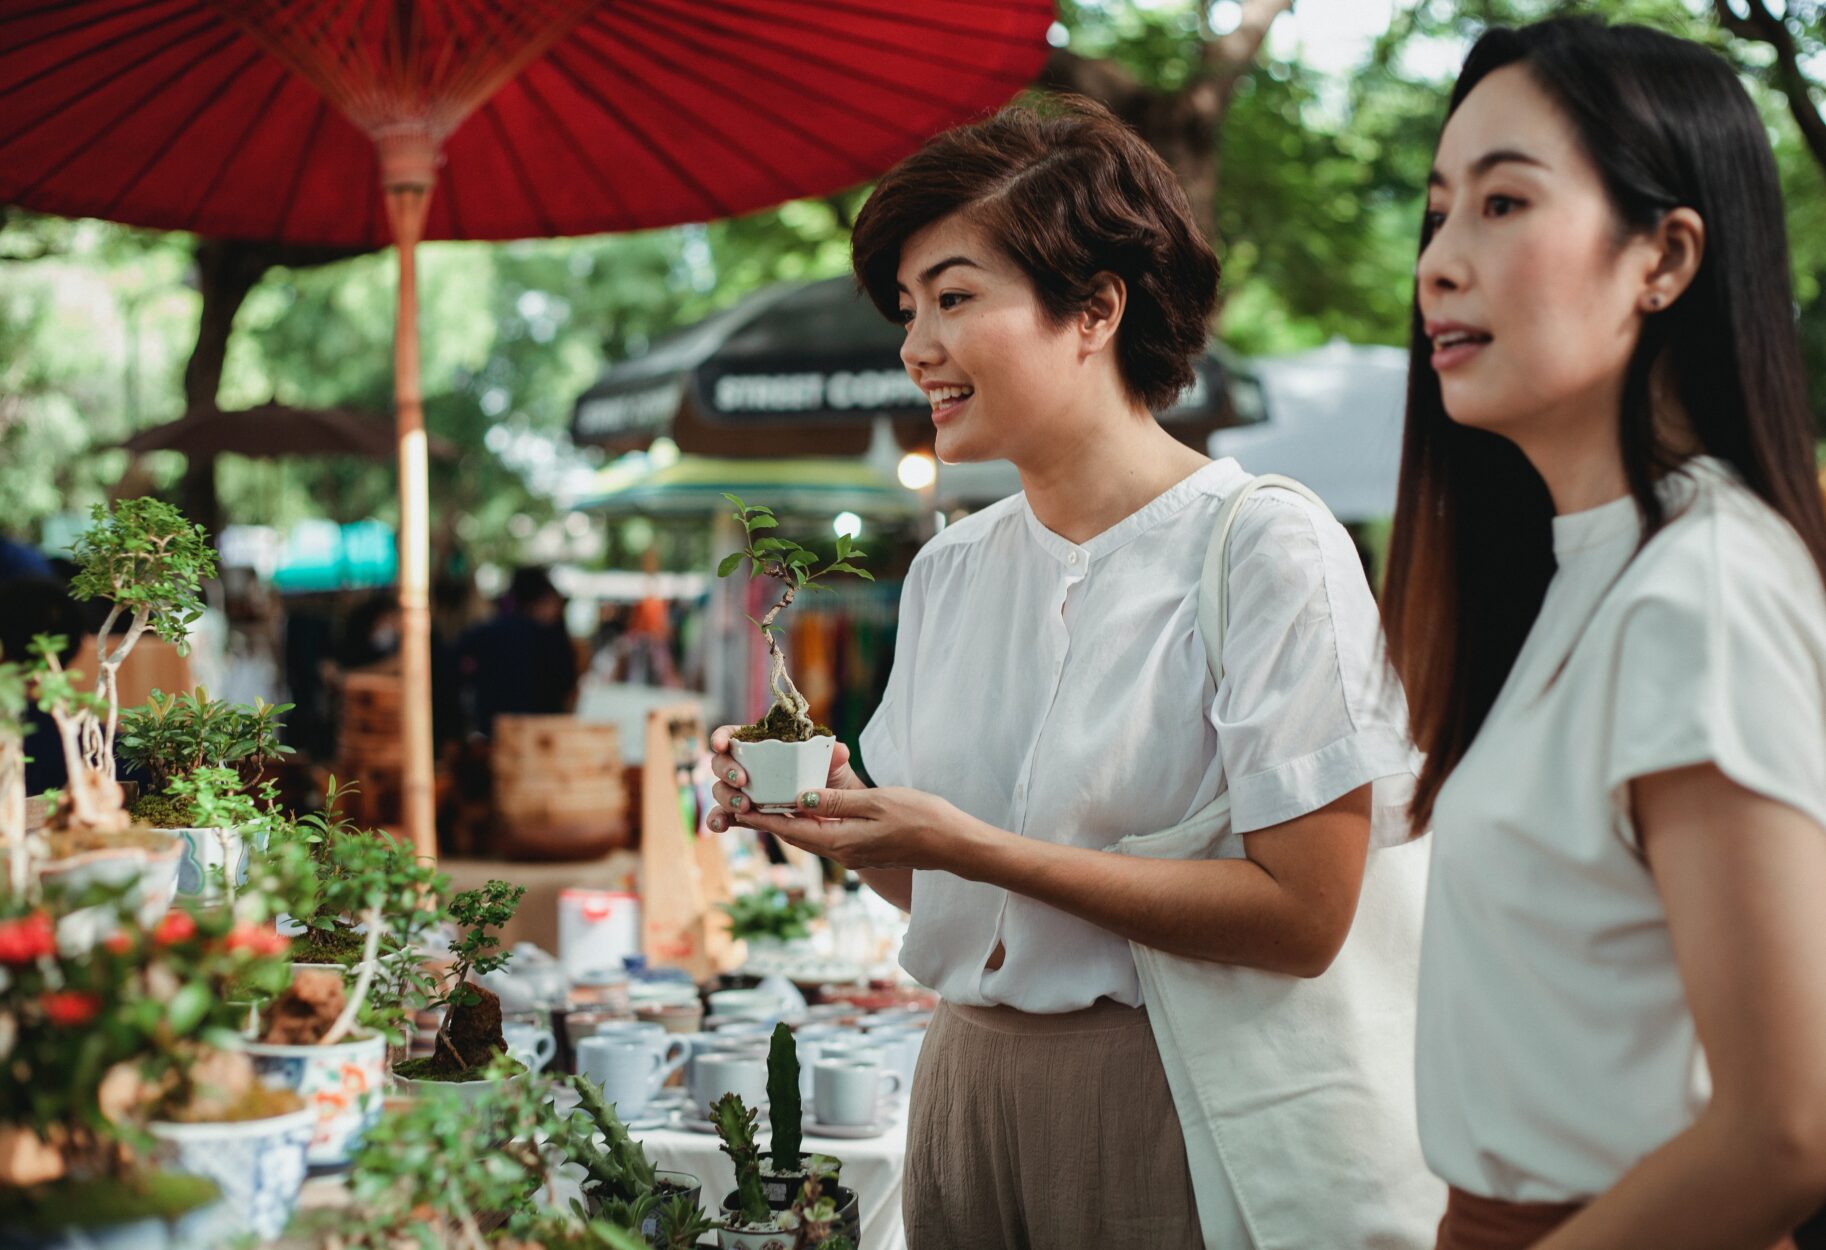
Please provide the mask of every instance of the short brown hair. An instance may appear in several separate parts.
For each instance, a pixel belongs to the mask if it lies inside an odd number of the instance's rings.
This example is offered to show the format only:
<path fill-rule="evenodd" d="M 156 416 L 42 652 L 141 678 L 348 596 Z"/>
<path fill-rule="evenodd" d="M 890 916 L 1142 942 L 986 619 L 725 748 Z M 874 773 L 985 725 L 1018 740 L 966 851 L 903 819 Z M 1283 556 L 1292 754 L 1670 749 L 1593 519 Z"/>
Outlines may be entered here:
<path fill-rule="evenodd" d="M 1184 191 L 1159 154 L 1102 106 L 1082 97 L 1059 97 L 1051 107 L 1010 106 L 984 121 L 943 132 L 885 174 L 858 215 L 852 238 L 852 263 L 859 283 L 886 318 L 899 321 L 897 274 L 905 240 L 927 226 L 961 211 L 1027 273 L 1046 317 L 1058 326 L 1087 307 L 1099 274 L 1117 274 L 1127 287 L 1127 306 L 1116 338 L 1119 369 L 1128 392 L 1154 412 L 1169 408 L 1194 378 L 1192 361 L 1204 351 L 1219 278 L 1219 260 L 1194 223 Z"/>

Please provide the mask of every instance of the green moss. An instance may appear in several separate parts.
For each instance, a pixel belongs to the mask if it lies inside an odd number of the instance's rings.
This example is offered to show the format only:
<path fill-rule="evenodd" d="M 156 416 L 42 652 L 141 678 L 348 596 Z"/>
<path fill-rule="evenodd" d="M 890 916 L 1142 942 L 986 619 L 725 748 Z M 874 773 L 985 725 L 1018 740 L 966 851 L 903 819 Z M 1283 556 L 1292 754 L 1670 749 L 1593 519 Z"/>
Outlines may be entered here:
<path fill-rule="evenodd" d="M 413 1081 L 459 1083 L 477 1080 L 482 1070 L 479 1066 L 465 1070 L 443 1063 L 432 1057 L 421 1057 L 404 1061 L 393 1066 L 394 1075 Z M 514 1070 L 508 1077 L 519 1075 L 526 1071 L 525 1066 L 517 1061 L 512 1061 Z"/>
<path fill-rule="evenodd" d="M 340 926 L 326 930 L 310 929 L 292 939 L 289 954 L 294 963 L 338 964 L 347 967 L 352 966 L 360 961 L 365 945 L 364 935 Z"/>
<path fill-rule="evenodd" d="M 161 829 L 194 828 L 195 815 L 193 806 L 188 800 L 167 795 L 148 795 L 139 799 L 130 809 L 130 813 L 137 822 Z"/>
<path fill-rule="evenodd" d="M 827 726 L 815 725 L 811 734 L 807 735 L 795 721 L 790 710 L 775 704 L 760 722 L 736 730 L 733 735 L 735 739 L 747 742 L 769 741 L 802 742 L 814 737 L 834 736 Z"/>
<path fill-rule="evenodd" d="M 65 1179 L 27 1188 L 0 1187 L 0 1226 L 12 1231 L 39 1235 L 52 1234 L 72 1224 L 72 1212 L 82 1212 L 79 1227 L 98 1228 L 150 1218 L 171 1221 L 216 1200 L 219 1191 L 214 1182 L 202 1177 L 156 1172 L 127 1179 L 101 1178 L 78 1180 Z"/>

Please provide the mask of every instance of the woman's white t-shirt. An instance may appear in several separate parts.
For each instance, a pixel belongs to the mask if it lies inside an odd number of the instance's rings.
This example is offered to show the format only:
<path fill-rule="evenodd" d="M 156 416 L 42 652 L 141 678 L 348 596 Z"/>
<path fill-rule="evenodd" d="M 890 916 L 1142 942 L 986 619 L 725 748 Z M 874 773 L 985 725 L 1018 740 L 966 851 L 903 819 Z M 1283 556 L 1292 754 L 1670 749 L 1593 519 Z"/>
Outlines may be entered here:
<path fill-rule="evenodd" d="M 917 787 L 996 827 L 1055 843 L 1101 850 L 1122 837 L 1174 826 L 1230 787 L 1235 829 L 1250 832 L 1306 814 L 1367 783 L 1376 782 L 1375 845 L 1399 841 L 1415 763 L 1400 686 L 1386 670 L 1377 611 L 1350 538 L 1332 518 L 1289 492 L 1262 491 L 1245 503 L 1233 532 L 1225 681 L 1216 686 L 1197 624 L 1199 583 L 1212 530 L 1225 497 L 1250 479 L 1233 459 L 1208 464 L 1102 534 L 1077 545 L 1046 529 L 1018 494 L 943 530 L 914 560 L 903 591 L 895 659 L 882 704 L 860 737 L 861 763 L 875 785 Z M 914 873 L 911 924 L 900 958 L 908 972 L 952 1002 L 1054 1014 L 1106 998 L 1137 1006 L 1144 1000 L 1127 940 L 1043 903 L 941 871 Z M 1006 947 L 1002 967 L 985 968 L 998 941 Z"/>
<path fill-rule="evenodd" d="M 1631 779 L 1709 761 L 1735 782 L 1826 824 L 1826 598 L 1817 569 L 1796 533 L 1717 461 L 1699 457 L 1661 485 L 1671 519 L 1638 554 L 1641 516 L 1632 496 L 1553 521 L 1557 571 L 1515 665 L 1481 730 L 1437 798 L 1421 970 L 1417 1068 L 1420 1131 L 1427 1163 L 1444 1181 L 1476 1195 L 1521 1202 L 1577 1202 L 1599 1195 L 1640 1159 L 1691 1124 L 1710 1096 L 1703 1060 L 1672 951 L 1665 912 L 1629 817 Z"/>

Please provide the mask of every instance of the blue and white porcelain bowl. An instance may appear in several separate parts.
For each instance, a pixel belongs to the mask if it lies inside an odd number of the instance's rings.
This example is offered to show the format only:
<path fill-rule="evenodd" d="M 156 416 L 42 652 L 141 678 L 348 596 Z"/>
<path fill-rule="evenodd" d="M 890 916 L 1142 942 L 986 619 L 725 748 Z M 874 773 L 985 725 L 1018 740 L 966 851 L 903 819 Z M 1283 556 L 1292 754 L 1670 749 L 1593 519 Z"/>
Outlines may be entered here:
<path fill-rule="evenodd" d="M 278 1238 L 290 1221 L 307 1173 L 307 1153 L 317 1126 L 318 1110 L 308 1106 L 298 1111 L 264 1119 L 240 1122 L 196 1123 L 153 1122 L 149 1127 L 165 1167 L 212 1179 L 221 1190 L 225 1216 L 232 1225 L 229 1237 L 252 1235 L 263 1242 Z"/>
<path fill-rule="evenodd" d="M 367 1130 L 380 1118 L 386 1075 L 386 1038 L 377 1034 L 327 1046 L 248 1042 L 243 1047 L 254 1062 L 257 1075 L 268 1086 L 293 1090 L 315 1111 L 316 1127 L 306 1159 L 313 1170 L 342 1168 L 352 1161 Z"/>

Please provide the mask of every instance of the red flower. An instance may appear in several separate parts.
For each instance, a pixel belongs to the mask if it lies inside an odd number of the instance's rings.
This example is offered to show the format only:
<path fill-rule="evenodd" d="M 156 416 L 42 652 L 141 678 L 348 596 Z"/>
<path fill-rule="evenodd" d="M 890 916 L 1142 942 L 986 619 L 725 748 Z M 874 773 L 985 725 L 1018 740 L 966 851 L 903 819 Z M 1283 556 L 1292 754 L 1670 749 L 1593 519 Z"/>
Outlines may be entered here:
<path fill-rule="evenodd" d="M 101 1001 L 96 994 L 78 991 L 51 991 L 40 995 L 40 1004 L 50 1022 L 58 1027 L 76 1027 L 92 1021 L 100 1011 Z"/>
<path fill-rule="evenodd" d="M 27 964 L 39 958 L 56 954 L 55 927 L 49 915 L 43 912 L 35 912 L 27 916 L 0 924 L 0 963 L 15 965 Z"/>
<path fill-rule="evenodd" d="M 166 913 L 159 921 L 152 932 L 153 940 L 160 945 L 169 945 L 190 940 L 198 932 L 194 919 L 185 911 L 172 911 Z"/>
<path fill-rule="evenodd" d="M 106 938 L 103 943 L 104 947 L 109 951 L 117 955 L 127 955 L 134 949 L 132 939 L 125 933 L 117 931 Z"/>
<path fill-rule="evenodd" d="M 289 939 L 278 934 L 275 929 L 263 927 L 244 921 L 237 924 L 228 936 L 226 944 L 229 951 L 246 951 L 257 957 L 279 955 L 289 950 Z"/>

